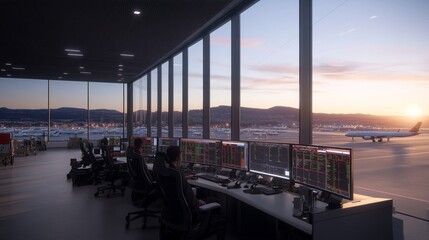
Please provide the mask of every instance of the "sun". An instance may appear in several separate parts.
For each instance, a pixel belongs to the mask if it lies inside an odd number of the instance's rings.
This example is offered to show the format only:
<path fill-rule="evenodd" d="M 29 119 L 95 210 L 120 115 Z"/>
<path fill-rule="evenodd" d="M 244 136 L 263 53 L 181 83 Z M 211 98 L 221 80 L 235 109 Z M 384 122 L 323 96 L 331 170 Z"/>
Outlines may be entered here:
<path fill-rule="evenodd" d="M 409 117 L 420 117 L 422 114 L 422 112 L 420 108 L 416 106 L 412 106 L 408 108 L 407 108 L 406 112 Z"/>

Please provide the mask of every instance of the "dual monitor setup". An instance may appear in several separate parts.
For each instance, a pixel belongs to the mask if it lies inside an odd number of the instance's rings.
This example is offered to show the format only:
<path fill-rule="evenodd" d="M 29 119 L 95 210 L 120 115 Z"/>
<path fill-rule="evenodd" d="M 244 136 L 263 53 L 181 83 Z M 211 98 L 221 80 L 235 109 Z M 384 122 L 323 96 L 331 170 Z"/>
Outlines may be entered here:
<path fill-rule="evenodd" d="M 224 168 L 232 169 L 284 179 L 322 191 L 322 196 L 331 196 L 353 200 L 353 181 L 352 150 L 348 148 L 313 145 L 269 142 L 219 140 L 207 139 L 171 138 L 143 137 L 143 146 L 145 154 L 154 154 L 158 151 L 164 151 L 170 146 L 180 146 L 182 157 L 184 163 L 205 165 Z"/>

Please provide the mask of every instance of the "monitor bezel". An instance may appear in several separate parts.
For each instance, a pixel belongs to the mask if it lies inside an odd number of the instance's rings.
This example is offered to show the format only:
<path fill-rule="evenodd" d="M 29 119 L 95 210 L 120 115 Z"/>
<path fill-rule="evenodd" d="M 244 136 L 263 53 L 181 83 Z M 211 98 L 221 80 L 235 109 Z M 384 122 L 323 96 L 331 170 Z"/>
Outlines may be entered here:
<path fill-rule="evenodd" d="M 353 200 L 354 192 L 354 169 L 353 156 L 353 152 L 352 148 L 343 147 L 335 146 L 320 145 L 300 144 L 291 144 L 290 155 L 291 153 L 290 160 L 291 172 L 291 176 L 295 183 L 302 185 L 325 192 L 338 196 L 345 199 L 352 200 Z M 297 181 L 293 173 L 293 150 L 294 146 L 299 146 L 308 147 L 319 148 L 331 149 L 348 150 L 350 153 L 350 191 L 349 196 L 324 188 L 300 181 Z"/>

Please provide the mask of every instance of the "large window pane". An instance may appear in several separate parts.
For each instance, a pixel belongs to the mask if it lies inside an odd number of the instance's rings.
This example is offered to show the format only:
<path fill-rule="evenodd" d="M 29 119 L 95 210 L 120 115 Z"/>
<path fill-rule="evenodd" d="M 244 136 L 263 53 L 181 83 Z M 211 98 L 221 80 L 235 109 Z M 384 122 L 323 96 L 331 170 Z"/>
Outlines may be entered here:
<path fill-rule="evenodd" d="M 429 220 L 428 210 L 429 206 L 427 151 L 428 134 L 423 134 L 407 138 L 375 138 L 373 143 L 370 134 L 365 137 L 368 141 L 361 138 L 352 139 L 345 136 L 348 131 L 377 131 L 408 132 L 418 121 L 423 121 L 421 132 L 427 131 L 429 111 L 429 66 L 428 62 L 429 44 L 429 29 L 426 25 L 429 21 L 429 2 L 416 0 L 380 1 L 351 1 L 319 0 L 314 2 L 313 83 L 313 98 L 314 122 L 313 143 L 343 146 L 353 148 L 355 168 L 354 189 L 356 193 L 377 197 L 393 198 L 396 211 Z"/>
<path fill-rule="evenodd" d="M 298 1 L 271 0 L 273 1 L 260 1 L 241 14 L 241 134 L 240 139 L 266 139 L 287 142 L 298 142 L 299 120 L 299 85 L 298 81 L 299 75 L 298 71 L 299 63 L 299 47 L 298 42 L 299 12 Z"/>
<path fill-rule="evenodd" d="M 203 66 L 202 61 L 203 57 L 202 44 L 202 39 L 200 41 L 191 46 L 188 51 L 189 56 L 189 75 L 188 79 L 189 83 L 189 122 L 188 120 L 189 128 L 189 132 L 188 136 L 191 138 L 202 138 L 203 112 L 202 113 L 203 99 Z"/>
<path fill-rule="evenodd" d="M 169 76 L 168 67 L 168 62 L 167 62 L 163 64 L 162 65 L 162 131 L 161 136 L 167 137 L 168 135 L 168 98 L 169 100 L 168 91 L 169 88 L 168 83 L 168 74 Z"/>
<path fill-rule="evenodd" d="M 158 78 L 157 69 L 153 69 L 151 73 L 151 124 L 151 136 L 157 136 L 158 115 Z"/>
<path fill-rule="evenodd" d="M 89 132 L 90 130 L 90 140 L 100 140 L 106 136 L 111 137 L 123 137 L 124 132 L 123 119 L 123 84 L 113 83 L 90 83 L 89 93 L 90 125 Z"/>
<path fill-rule="evenodd" d="M 210 34 L 210 82 L 210 99 L 211 110 L 210 113 L 210 137 L 217 139 L 230 139 L 231 137 L 230 131 L 231 117 L 231 23 L 228 22 Z"/>
<path fill-rule="evenodd" d="M 50 97 L 51 119 L 51 140 L 67 140 L 71 137 L 77 137 L 87 139 L 88 114 L 87 107 L 87 90 L 88 86 L 87 82 L 59 81 L 50 81 Z"/>
<path fill-rule="evenodd" d="M 133 83 L 133 125 L 134 123 L 133 130 L 133 135 L 138 136 L 147 136 L 146 114 L 147 112 L 147 74 L 141 78 Z"/>
<path fill-rule="evenodd" d="M 182 78 L 183 70 L 182 55 L 181 53 L 179 54 L 173 58 L 174 66 L 174 76 L 173 74 L 174 80 L 174 94 L 174 137 L 182 137 L 182 112 L 183 108 L 182 106 L 183 80 L 183 76 Z"/>
<path fill-rule="evenodd" d="M 0 133 L 12 133 L 14 139 L 28 139 L 32 137 L 39 137 L 48 136 L 48 81 L 44 80 L 0 78 Z"/>

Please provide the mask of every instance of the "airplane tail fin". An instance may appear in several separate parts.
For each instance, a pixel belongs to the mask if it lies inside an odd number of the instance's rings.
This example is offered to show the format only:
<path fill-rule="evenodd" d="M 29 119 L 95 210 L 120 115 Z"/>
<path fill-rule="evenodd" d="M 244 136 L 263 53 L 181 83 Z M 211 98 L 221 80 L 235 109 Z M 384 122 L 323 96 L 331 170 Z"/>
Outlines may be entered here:
<path fill-rule="evenodd" d="M 411 128 L 409 132 L 412 132 L 417 133 L 419 130 L 422 124 L 422 122 L 418 122 L 413 128 Z"/>

